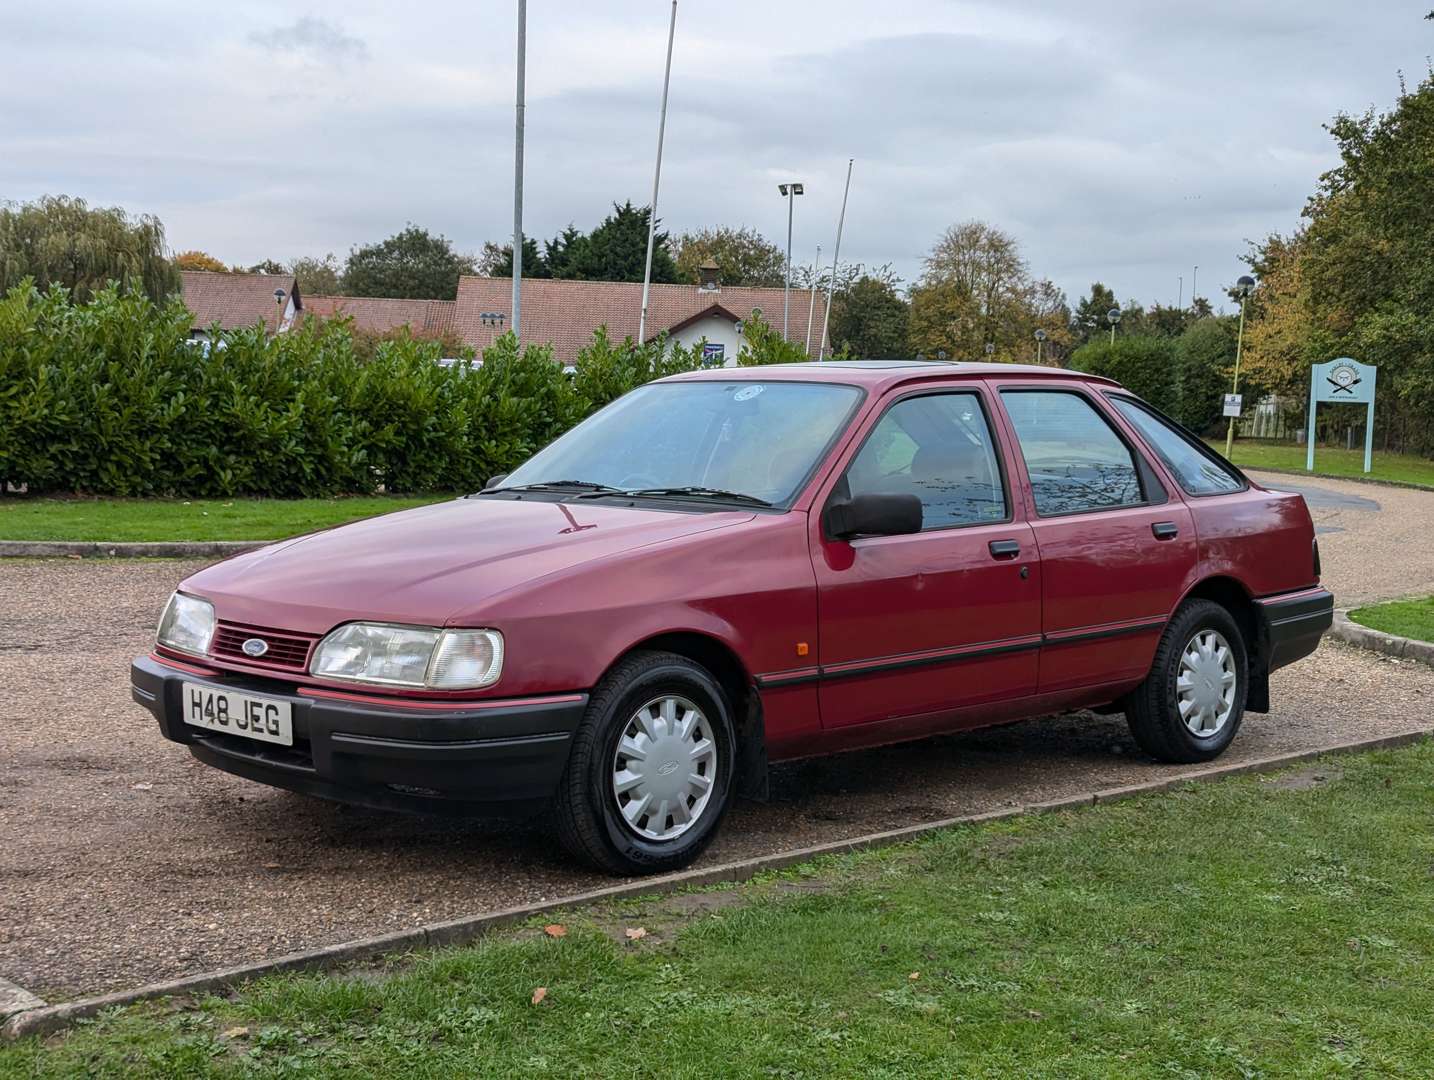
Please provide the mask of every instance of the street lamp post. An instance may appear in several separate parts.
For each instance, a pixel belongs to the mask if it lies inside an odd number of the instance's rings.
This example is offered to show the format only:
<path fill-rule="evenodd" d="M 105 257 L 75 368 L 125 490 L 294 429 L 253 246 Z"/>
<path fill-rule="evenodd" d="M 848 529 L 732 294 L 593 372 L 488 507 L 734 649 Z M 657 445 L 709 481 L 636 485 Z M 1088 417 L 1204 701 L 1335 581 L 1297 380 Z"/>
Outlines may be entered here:
<path fill-rule="evenodd" d="M 1043 329 L 1037 329 L 1034 334 L 1037 345 L 1037 364 L 1042 364 L 1043 345 L 1048 336 Z"/>
<path fill-rule="evenodd" d="M 1243 330 L 1245 319 L 1246 302 L 1255 285 L 1254 279 L 1245 274 L 1238 279 L 1234 292 L 1239 297 L 1241 306 L 1239 328 L 1237 339 L 1237 353 L 1232 384 L 1232 394 L 1237 394 L 1242 350 Z M 1236 417 L 1230 416 L 1227 429 L 1226 458 L 1231 455 L 1233 443 L 1233 433 Z"/>
<path fill-rule="evenodd" d="M 1121 318 L 1121 310 L 1117 307 L 1113 307 L 1108 311 L 1106 316 L 1110 326 L 1110 343 L 1113 348 L 1115 340 L 1116 327 Z"/>
<path fill-rule="evenodd" d="M 788 331 L 789 319 L 793 222 L 794 198 L 804 194 L 804 185 L 798 181 L 778 184 L 780 194 L 787 199 L 789 206 L 785 278 L 784 285 L 784 302 L 783 335 L 784 341 L 789 340 Z"/>

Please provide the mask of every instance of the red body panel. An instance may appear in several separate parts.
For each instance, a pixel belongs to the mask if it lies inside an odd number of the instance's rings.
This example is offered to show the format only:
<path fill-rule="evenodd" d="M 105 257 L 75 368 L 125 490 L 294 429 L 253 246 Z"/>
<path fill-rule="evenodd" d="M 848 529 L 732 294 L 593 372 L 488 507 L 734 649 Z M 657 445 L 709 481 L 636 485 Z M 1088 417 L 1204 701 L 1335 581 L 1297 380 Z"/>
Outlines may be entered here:
<path fill-rule="evenodd" d="M 867 397 L 790 511 L 651 509 L 603 501 L 473 498 L 402 512 L 289 541 L 209 567 L 184 582 L 182 590 L 213 600 L 220 620 L 318 635 L 351 620 L 497 628 L 504 634 L 507 661 L 499 683 L 477 694 L 397 693 L 297 676 L 288 680 L 314 689 L 375 698 L 494 700 L 539 698 L 590 690 L 626 651 L 661 634 L 700 634 L 730 649 L 761 694 L 768 751 L 774 760 L 1014 719 L 1058 708 L 1109 701 L 1143 678 L 1163 624 L 1188 590 L 1209 577 L 1231 577 L 1255 598 L 1305 588 L 1313 583 L 1310 516 L 1299 496 L 1260 490 L 1189 500 L 1151 454 L 1144 455 L 1170 492 L 1164 504 L 1043 519 L 1033 513 L 1022 459 L 994 388 L 1008 378 L 1051 386 L 1091 385 L 1062 371 L 989 365 L 858 368 L 830 365 L 692 373 L 676 379 L 802 379 L 859 385 Z M 823 536 L 820 511 L 861 437 L 895 395 L 920 387 L 949 386 L 985 391 L 1007 476 L 1012 520 L 902 536 L 836 541 Z M 991 540 L 1017 540 L 1020 554 L 997 559 L 988 548 Z M 260 673 L 241 661 L 209 657 L 207 668 Z M 1174 522 L 1176 538 L 1156 540 L 1151 525 Z"/>

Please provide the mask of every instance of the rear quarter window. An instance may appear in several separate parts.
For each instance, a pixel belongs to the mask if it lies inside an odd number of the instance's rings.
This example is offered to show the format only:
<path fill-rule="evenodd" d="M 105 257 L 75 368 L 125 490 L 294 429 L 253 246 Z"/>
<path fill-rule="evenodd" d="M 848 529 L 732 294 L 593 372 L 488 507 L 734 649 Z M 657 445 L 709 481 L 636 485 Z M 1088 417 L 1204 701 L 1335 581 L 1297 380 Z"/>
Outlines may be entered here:
<path fill-rule="evenodd" d="M 1170 470 L 1186 493 L 1195 496 L 1229 493 L 1244 490 L 1245 482 L 1193 436 L 1136 399 L 1113 394 L 1107 396 L 1119 412 Z"/>

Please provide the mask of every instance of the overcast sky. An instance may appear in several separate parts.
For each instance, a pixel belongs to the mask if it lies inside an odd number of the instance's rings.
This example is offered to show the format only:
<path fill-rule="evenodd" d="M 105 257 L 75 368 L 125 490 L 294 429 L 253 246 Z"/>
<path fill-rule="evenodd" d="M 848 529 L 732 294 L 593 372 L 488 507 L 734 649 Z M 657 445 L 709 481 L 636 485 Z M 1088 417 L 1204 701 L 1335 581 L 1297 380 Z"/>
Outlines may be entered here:
<path fill-rule="evenodd" d="M 1100 278 L 1125 299 L 1174 303 L 1181 274 L 1187 302 L 1196 263 L 1202 296 L 1237 277 L 1246 239 L 1292 228 L 1319 173 L 1335 161 L 1323 124 L 1335 113 L 1391 104 L 1400 70 L 1417 83 L 1434 48 L 1431 0 L 1249 0 L 978 3 L 936 0 L 683 0 L 679 13 L 659 216 L 673 233 L 710 224 L 752 225 L 781 244 L 787 222 L 777 182 L 802 179 L 808 194 L 797 202 L 794 259 L 830 258 L 847 158 L 856 158 L 842 262 L 891 263 L 911 282 L 936 236 L 950 223 L 978 217 L 1016 234 L 1036 274 L 1050 277 L 1074 299 Z M 24 200 L 54 192 L 159 215 L 174 249 L 202 248 L 231 263 L 338 253 L 414 222 L 445 234 L 463 251 L 511 234 L 515 0 L 184 3 L 177 0 L 33 4 L 4 0 L 0 53 L 0 199 Z M 526 232 L 543 239 L 571 222 L 590 229 L 616 199 L 649 200 L 669 2 L 665 0 L 532 0 L 529 12 Z"/>

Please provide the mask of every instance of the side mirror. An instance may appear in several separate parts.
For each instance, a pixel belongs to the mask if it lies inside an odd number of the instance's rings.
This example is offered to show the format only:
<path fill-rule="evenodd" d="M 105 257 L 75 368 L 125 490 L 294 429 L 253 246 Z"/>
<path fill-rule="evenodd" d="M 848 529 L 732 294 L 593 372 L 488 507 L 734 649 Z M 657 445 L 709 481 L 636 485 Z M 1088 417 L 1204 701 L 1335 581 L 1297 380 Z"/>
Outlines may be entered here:
<path fill-rule="evenodd" d="M 920 532 L 923 524 L 923 507 L 919 498 L 911 494 L 890 494 L 870 493 L 855 496 L 849 500 L 830 504 L 826 512 L 826 531 L 839 540 L 865 535 L 900 535 Z"/>
<path fill-rule="evenodd" d="M 501 473 L 490 477 L 484 486 L 486 488 L 493 488 L 501 485 L 509 474 Z"/>

